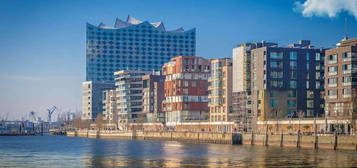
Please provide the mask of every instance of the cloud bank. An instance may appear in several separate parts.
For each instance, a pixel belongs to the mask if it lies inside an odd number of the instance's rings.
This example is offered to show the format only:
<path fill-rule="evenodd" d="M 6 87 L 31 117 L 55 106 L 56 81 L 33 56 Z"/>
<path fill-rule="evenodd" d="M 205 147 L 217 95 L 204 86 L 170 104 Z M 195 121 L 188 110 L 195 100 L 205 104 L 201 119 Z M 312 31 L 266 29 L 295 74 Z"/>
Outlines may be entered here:
<path fill-rule="evenodd" d="M 357 0 L 307 0 L 303 3 L 299 2 L 295 2 L 295 10 L 296 10 L 302 13 L 304 17 L 319 16 L 327 16 L 331 18 L 337 17 L 338 16 L 340 12 L 347 12 L 352 15 L 357 19 Z"/>

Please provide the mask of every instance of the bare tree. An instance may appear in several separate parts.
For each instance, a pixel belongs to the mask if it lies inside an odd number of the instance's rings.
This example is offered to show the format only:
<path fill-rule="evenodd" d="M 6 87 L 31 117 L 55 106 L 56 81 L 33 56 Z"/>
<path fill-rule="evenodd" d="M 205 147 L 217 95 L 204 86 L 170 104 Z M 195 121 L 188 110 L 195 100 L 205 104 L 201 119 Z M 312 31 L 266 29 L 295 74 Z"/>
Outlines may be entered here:
<path fill-rule="evenodd" d="M 95 121 L 96 127 L 99 131 L 102 129 L 104 123 L 103 116 L 102 114 L 98 114 L 96 117 Z"/>

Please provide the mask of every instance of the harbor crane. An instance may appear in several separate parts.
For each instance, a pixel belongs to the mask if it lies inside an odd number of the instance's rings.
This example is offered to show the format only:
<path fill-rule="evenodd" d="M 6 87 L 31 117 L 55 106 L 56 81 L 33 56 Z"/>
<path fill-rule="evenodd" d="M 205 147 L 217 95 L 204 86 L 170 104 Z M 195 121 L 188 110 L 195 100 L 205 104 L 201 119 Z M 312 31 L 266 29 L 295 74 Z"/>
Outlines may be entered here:
<path fill-rule="evenodd" d="M 48 115 L 48 122 L 51 123 L 52 121 L 52 114 L 56 111 L 57 107 L 53 105 L 51 108 L 47 109 Z"/>

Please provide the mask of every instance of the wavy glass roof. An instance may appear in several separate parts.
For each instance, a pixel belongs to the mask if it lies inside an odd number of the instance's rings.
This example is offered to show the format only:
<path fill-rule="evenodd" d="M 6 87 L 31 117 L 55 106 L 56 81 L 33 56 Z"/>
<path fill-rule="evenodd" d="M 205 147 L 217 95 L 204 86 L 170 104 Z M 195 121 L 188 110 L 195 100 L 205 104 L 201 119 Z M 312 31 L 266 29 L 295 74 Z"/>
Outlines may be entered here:
<path fill-rule="evenodd" d="M 191 29 L 187 31 L 186 31 L 181 27 L 177 29 L 171 30 L 166 30 L 163 22 L 160 21 L 160 22 L 149 23 L 148 21 L 142 21 L 135 18 L 129 15 L 126 20 L 127 21 L 120 20 L 122 19 L 116 18 L 116 20 L 114 26 L 108 26 L 101 22 L 98 26 L 94 26 L 96 27 L 104 29 L 121 29 L 139 25 L 144 24 L 149 24 L 155 28 L 156 29 L 165 32 L 174 32 L 178 33 L 191 31 L 195 29 Z M 88 23 L 89 25 L 93 26 L 95 25 L 92 25 Z"/>

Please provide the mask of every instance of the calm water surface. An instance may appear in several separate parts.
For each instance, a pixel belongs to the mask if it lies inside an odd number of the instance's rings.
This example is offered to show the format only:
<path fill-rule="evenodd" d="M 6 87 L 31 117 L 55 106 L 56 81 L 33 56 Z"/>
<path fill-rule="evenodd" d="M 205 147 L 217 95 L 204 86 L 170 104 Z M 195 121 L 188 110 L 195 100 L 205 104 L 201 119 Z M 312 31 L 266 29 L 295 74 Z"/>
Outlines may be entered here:
<path fill-rule="evenodd" d="M 78 138 L 62 136 L 30 136 L 26 137 L 0 137 L 0 167 L 105 167 L 357 167 L 357 151 L 351 151 L 311 150 L 298 150 L 294 148 L 236 146 L 228 145 L 206 144 L 192 144 L 169 141 L 153 141 L 98 139 L 94 139 Z"/>

